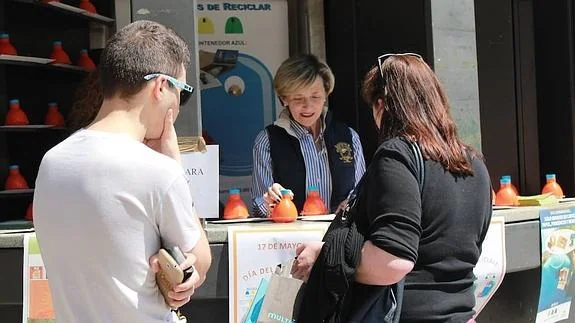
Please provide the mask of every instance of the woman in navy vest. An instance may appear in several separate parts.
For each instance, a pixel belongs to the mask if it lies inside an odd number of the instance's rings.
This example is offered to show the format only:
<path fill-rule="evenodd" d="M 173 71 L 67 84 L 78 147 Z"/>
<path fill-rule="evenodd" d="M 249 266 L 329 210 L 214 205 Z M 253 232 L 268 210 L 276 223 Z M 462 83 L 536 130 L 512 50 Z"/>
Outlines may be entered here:
<path fill-rule="evenodd" d="M 345 200 L 365 171 L 365 162 L 359 137 L 355 131 L 334 119 L 325 105 L 327 97 L 334 89 L 334 76 L 327 64 L 313 55 L 298 55 L 288 59 L 281 64 L 274 79 L 274 88 L 284 108 L 276 121 L 258 134 L 253 149 L 254 167 L 252 177 L 252 196 L 254 215 L 258 217 L 267 217 L 271 209 L 281 198 L 280 190 L 284 188 L 292 190 L 293 200 L 298 210 L 302 210 L 309 186 L 315 186 L 319 188 L 320 195 L 332 213 Z"/>

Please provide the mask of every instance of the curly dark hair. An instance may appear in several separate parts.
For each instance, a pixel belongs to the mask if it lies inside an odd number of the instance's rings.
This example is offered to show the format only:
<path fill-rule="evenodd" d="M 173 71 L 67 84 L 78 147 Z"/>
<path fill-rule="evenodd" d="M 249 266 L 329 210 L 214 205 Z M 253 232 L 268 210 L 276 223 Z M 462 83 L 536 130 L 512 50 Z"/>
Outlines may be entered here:
<path fill-rule="evenodd" d="M 80 84 L 76 91 L 73 105 L 69 115 L 67 124 L 70 131 L 74 132 L 89 125 L 95 118 L 103 102 L 103 95 L 98 73 L 97 70 L 90 73 Z"/>

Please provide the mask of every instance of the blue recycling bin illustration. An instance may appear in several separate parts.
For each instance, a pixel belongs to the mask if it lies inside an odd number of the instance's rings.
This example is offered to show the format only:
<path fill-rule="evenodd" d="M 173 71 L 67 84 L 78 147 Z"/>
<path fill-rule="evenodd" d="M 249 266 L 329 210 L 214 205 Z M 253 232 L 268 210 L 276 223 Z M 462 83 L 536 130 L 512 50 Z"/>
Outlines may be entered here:
<path fill-rule="evenodd" d="M 274 121 L 276 113 L 276 101 L 273 86 L 273 78 L 266 66 L 255 57 L 235 51 L 217 50 L 214 59 L 214 63 L 202 69 L 200 77 L 202 85 L 201 97 L 202 107 L 202 127 L 207 133 L 220 147 L 220 175 L 229 176 L 247 176 L 251 174 L 253 165 L 252 148 L 256 136 L 264 127 Z"/>

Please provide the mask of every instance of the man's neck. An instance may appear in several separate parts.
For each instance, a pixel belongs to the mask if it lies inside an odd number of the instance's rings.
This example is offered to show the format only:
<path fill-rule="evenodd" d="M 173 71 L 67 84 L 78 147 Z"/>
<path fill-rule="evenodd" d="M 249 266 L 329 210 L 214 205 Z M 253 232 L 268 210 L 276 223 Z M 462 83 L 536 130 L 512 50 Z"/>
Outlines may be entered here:
<path fill-rule="evenodd" d="M 129 101 L 118 98 L 112 98 L 114 99 L 104 100 L 99 112 L 94 120 L 87 128 L 87 129 L 105 132 L 126 134 L 139 141 L 143 141 L 146 133 L 146 127 L 141 121 L 141 113 L 143 107 L 131 104 Z"/>

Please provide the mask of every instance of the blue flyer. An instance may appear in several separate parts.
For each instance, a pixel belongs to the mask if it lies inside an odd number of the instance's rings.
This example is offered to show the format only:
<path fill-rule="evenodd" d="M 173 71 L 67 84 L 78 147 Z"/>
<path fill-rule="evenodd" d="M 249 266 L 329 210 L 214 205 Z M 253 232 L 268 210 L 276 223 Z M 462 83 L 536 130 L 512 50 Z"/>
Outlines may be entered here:
<path fill-rule="evenodd" d="M 540 214 L 541 240 L 541 284 L 536 323 L 551 323 L 568 319 L 573 296 L 575 293 L 575 283 L 573 277 L 575 258 L 575 208 L 569 208 L 550 209 L 541 209 Z"/>

